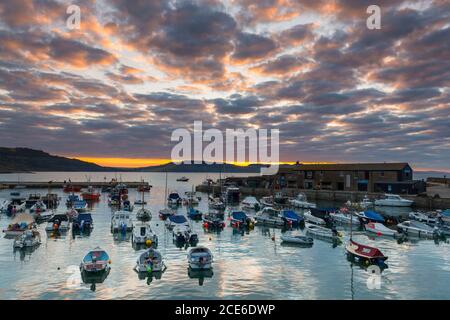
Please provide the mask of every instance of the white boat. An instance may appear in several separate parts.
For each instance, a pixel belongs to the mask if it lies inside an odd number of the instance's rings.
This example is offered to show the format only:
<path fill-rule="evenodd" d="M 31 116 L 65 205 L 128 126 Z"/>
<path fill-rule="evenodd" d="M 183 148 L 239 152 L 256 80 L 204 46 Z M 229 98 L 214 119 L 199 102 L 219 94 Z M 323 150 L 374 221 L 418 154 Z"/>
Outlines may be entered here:
<path fill-rule="evenodd" d="M 303 245 L 312 245 L 314 241 L 313 238 L 301 235 L 284 234 L 280 236 L 281 240 L 285 243 L 289 243 Z"/>
<path fill-rule="evenodd" d="M 358 203 L 358 204 L 361 208 L 366 209 L 372 206 L 373 204 L 373 203 L 367 195 L 365 195 L 362 201 Z"/>
<path fill-rule="evenodd" d="M 70 224 L 68 216 L 65 214 L 56 214 L 49 220 L 48 221 L 45 230 L 49 232 L 66 232 L 69 228 L 69 224 Z"/>
<path fill-rule="evenodd" d="M 102 249 L 98 247 L 89 252 L 83 259 L 80 265 L 80 271 L 90 274 L 95 274 L 100 273 L 109 272 L 111 262 L 108 254 Z"/>
<path fill-rule="evenodd" d="M 317 217 L 313 215 L 312 215 L 310 210 L 308 210 L 304 212 L 303 215 L 305 219 L 305 221 L 318 225 L 326 225 L 326 221 L 324 219 Z"/>
<path fill-rule="evenodd" d="M 385 194 L 383 199 L 379 199 L 375 200 L 374 204 L 377 206 L 385 206 L 404 207 L 409 207 L 414 203 L 412 202 L 414 201 L 401 198 L 399 195 L 391 194 Z"/>
<path fill-rule="evenodd" d="M 36 246 L 40 244 L 41 242 L 40 234 L 38 231 L 34 230 L 26 230 L 25 232 L 20 235 L 14 240 L 13 247 L 18 249 L 27 248 L 31 248 Z"/>
<path fill-rule="evenodd" d="M 222 210 L 226 207 L 224 202 L 222 202 L 220 198 L 217 198 L 209 197 L 208 201 L 208 205 L 210 209 L 218 210 Z"/>
<path fill-rule="evenodd" d="M 423 223 L 416 221 L 405 221 L 398 224 L 397 227 L 398 232 L 407 235 L 415 236 L 420 237 L 433 237 L 440 234 L 438 227 L 431 227 Z"/>
<path fill-rule="evenodd" d="M 127 232 L 132 231 L 133 227 L 132 220 L 130 216 L 130 213 L 126 211 L 118 211 L 114 213 L 114 214 L 111 221 L 111 232 L 114 233 L 120 232 L 124 233 Z"/>
<path fill-rule="evenodd" d="M 192 248 L 187 255 L 189 267 L 194 270 L 205 270 L 210 269 L 212 268 L 213 256 L 211 252 L 208 248 L 199 246 L 198 247 Z"/>
<path fill-rule="evenodd" d="M 172 229 L 176 226 L 178 226 L 182 225 L 188 227 L 190 227 L 190 225 L 187 219 L 184 215 L 170 215 L 165 221 L 165 225 L 168 229 Z"/>
<path fill-rule="evenodd" d="M 164 208 L 160 210 L 159 213 L 160 218 L 164 220 L 168 218 L 168 217 L 176 214 L 176 212 L 172 209 L 168 208 Z"/>
<path fill-rule="evenodd" d="M 139 273 L 142 272 L 159 272 L 164 271 L 166 267 L 163 261 L 161 253 L 153 248 L 150 248 L 141 254 L 138 259 L 135 266 L 134 270 Z"/>
<path fill-rule="evenodd" d="M 43 212 L 47 210 L 47 206 L 41 201 L 40 200 L 36 202 L 36 203 L 31 206 L 30 211 L 31 213 L 38 212 Z"/>
<path fill-rule="evenodd" d="M 261 198 L 260 203 L 262 207 L 267 206 L 272 207 L 274 205 L 274 201 L 272 196 L 266 196 Z"/>
<path fill-rule="evenodd" d="M 143 222 L 137 222 L 133 224 L 132 242 L 135 244 L 146 244 L 150 245 L 154 244 L 156 245 L 158 241 L 157 235 L 152 231 L 150 224 Z"/>
<path fill-rule="evenodd" d="M 32 215 L 31 215 L 27 213 L 21 213 L 16 215 L 6 229 L 2 231 L 4 232 L 6 237 L 18 236 L 25 232 L 27 230 L 33 229 L 35 226 L 35 221 Z"/>
<path fill-rule="evenodd" d="M 190 243 L 195 245 L 198 241 L 198 235 L 192 232 L 190 226 L 182 225 L 178 225 L 174 227 L 172 231 L 173 239 L 176 243 L 181 244 Z"/>
<path fill-rule="evenodd" d="M 287 222 L 280 216 L 280 211 L 275 209 L 271 207 L 264 207 L 263 209 L 256 213 L 255 218 L 257 225 L 263 224 L 262 225 L 284 226 Z"/>
<path fill-rule="evenodd" d="M 138 210 L 136 214 L 136 219 L 143 221 L 148 221 L 152 219 L 152 215 L 150 210 L 143 208 L 142 208 Z"/>
<path fill-rule="evenodd" d="M 253 210 L 258 211 L 261 207 L 261 206 L 259 202 L 255 197 L 249 196 L 248 195 L 241 203 L 241 207 L 242 209 Z"/>
<path fill-rule="evenodd" d="M 431 217 L 423 213 L 419 212 L 410 212 L 408 216 L 409 216 L 410 219 L 425 223 L 430 224 L 435 224 L 437 223 L 437 219 L 433 217 Z"/>
<path fill-rule="evenodd" d="M 349 224 L 353 223 L 354 225 L 358 226 L 360 225 L 360 221 L 359 218 L 351 213 L 340 211 L 336 211 L 338 212 L 330 212 L 329 214 L 330 216 L 333 221 L 342 224 Z"/>
<path fill-rule="evenodd" d="M 380 223 L 372 222 L 368 222 L 370 223 L 365 224 L 365 229 L 366 231 L 377 235 L 390 236 L 394 237 L 399 234 L 397 232 L 397 231 L 387 228 L 386 226 Z"/>
<path fill-rule="evenodd" d="M 312 208 L 316 208 L 316 204 L 312 203 L 307 201 L 307 198 L 305 194 L 303 193 L 299 193 L 296 198 L 292 199 L 289 200 L 289 204 L 294 207 L 297 208 L 305 208 L 307 209 Z"/>
<path fill-rule="evenodd" d="M 305 226 L 307 235 L 308 235 L 322 239 L 327 240 L 336 241 L 340 240 L 341 235 L 335 230 L 330 229 L 322 227 L 317 225 L 306 223 Z"/>
<path fill-rule="evenodd" d="M 189 181 L 189 178 L 188 178 L 184 176 L 180 178 L 175 179 L 177 180 L 176 181 L 182 182 L 186 182 Z"/>

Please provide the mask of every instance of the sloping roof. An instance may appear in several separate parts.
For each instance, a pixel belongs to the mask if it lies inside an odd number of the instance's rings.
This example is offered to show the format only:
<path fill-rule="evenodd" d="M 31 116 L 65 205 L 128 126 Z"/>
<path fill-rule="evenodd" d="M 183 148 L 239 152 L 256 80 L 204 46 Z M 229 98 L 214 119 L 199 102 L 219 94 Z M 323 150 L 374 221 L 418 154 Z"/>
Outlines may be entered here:
<path fill-rule="evenodd" d="M 353 170 L 362 171 L 387 171 L 394 170 L 392 171 L 403 170 L 409 164 L 405 162 L 403 163 L 346 163 L 324 164 L 310 164 L 288 165 L 284 165 L 280 166 L 280 171 L 284 172 L 295 171 L 355 171 Z"/>

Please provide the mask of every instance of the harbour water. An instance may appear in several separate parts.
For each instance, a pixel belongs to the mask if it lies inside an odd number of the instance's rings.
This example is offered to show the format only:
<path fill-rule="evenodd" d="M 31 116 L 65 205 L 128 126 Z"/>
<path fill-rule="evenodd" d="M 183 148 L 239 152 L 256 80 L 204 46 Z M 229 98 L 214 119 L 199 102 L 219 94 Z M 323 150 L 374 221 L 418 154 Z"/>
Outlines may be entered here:
<path fill-rule="evenodd" d="M 373 276 L 361 266 L 353 264 L 347 260 L 344 245 L 334 246 L 330 243 L 318 240 L 309 248 L 282 245 L 280 238 L 282 230 L 278 229 L 258 227 L 247 233 L 236 233 L 229 225 L 220 233 L 205 233 L 200 222 L 191 222 L 194 230 L 199 236 L 199 244 L 210 248 L 214 256 L 213 277 L 193 277 L 188 275 L 186 248 L 177 248 L 172 241 L 172 236 L 156 215 L 164 204 L 165 173 L 39 173 L 37 174 L 0 175 L 0 181 L 43 181 L 58 180 L 85 181 L 89 175 L 93 182 L 120 176 L 124 181 L 138 181 L 142 178 L 153 186 L 150 194 L 146 194 L 147 206 L 153 213 L 151 224 L 159 239 L 158 249 L 162 253 L 167 269 L 159 279 L 140 279 L 133 269 L 140 252 L 133 249 L 130 238 L 115 239 L 110 231 L 111 208 L 107 205 L 107 194 L 103 194 L 99 202 L 92 206 L 94 228 L 90 236 L 72 237 L 70 230 L 65 237 L 55 238 L 46 236 L 45 223 L 38 226 L 42 239 L 42 244 L 32 252 L 13 251 L 13 239 L 0 238 L 0 299 L 450 299 L 450 244 L 444 241 L 436 242 L 432 240 L 410 241 L 399 244 L 395 239 L 378 237 L 371 238 L 361 231 L 355 233 L 354 238 L 360 242 L 379 247 L 388 258 L 388 267 L 374 283 Z M 95 290 L 88 284 L 82 284 L 78 265 L 85 254 L 98 245 L 108 252 L 112 261 L 111 272 L 104 282 L 96 286 Z M 168 178 L 168 189 L 182 195 L 207 178 L 218 179 L 218 174 L 193 173 L 189 174 L 169 173 Z M 58 210 L 63 214 L 66 210 L 65 202 L 67 195 L 60 190 L 52 190 L 62 197 Z M 207 194 L 199 194 L 203 198 L 198 207 L 203 212 L 207 212 Z M 1 214 L 0 219 L 0 229 L 5 229 L 12 219 Z M 396 210 L 383 209 L 390 215 L 405 215 L 410 209 Z M 45 194 L 47 190 L 23 189 L 21 194 L 38 193 Z M 141 195 L 134 189 L 130 189 L 129 197 L 132 202 Z M 0 200 L 9 198 L 10 190 L 0 190 Z M 319 206 L 330 207 L 341 205 L 337 203 L 318 203 Z M 183 174 L 189 178 L 189 182 L 176 182 Z M 344 228 L 344 244 L 349 235 L 349 230 Z M 186 214 L 186 207 L 179 207 L 178 212 Z"/>

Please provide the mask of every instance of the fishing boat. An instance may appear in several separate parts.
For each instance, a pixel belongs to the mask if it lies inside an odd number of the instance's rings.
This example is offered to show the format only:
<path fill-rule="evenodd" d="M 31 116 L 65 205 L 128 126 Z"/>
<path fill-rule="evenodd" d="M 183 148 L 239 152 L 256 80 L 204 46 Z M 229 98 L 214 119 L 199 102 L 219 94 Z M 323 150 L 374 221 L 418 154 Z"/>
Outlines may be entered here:
<path fill-rule="evenodd" d="M 271 207 L 264 207 L 263 209 L 256 213 L 255 218 L 257 225 L 264 225 L 279 226 L 283 226 L 287 223 L 286 222 L 281 216 L 280 211 L 275 209 Z"/>
<path fill-rule="evenodd" d="M 375 200 L 374 204 L 377 206 L 385 206 L 404 207 L 409 207 L 414 203 L 412 202 L 414 201 L 401 198 L 399 195 L 391 194 L 386 194 L 385 193 L 384 198 Z"/>
<path fill-rule="evenodd" d="M 5 237 L 13 237 L 18 236 L 25 232 L 27 230 L 33 229 L 35 226 L 35 221 L 31 214 L 24 213 L 20 213 L 16 215 L 6 229 L 2 231 L 5 233 Z"/>
<path fill-rule="evenodd" d="M 326 221 L 324 219 L 317 217 L 313 215 L 312 215 L 310 210 L 308 210 L 303 213 L 303 218 L 304 216 L 305 221 L 318 225 L 326 225 Z"/>
<path fill-rule="evenodd" d="M 95 190 L 92 186 L 89 186 L 87 190 L 88 191 L 83 192 L 81 195 L 84 201 L 98 201 L 100 198 L 101 194 Z"/>
<path fill-rule="evenodd" d="M 93 219 L 90 213 L 81 213 L 73 220 L 72 225 L 72 231 L 76 233 L 90 233 L 92 230 L 94 226 L 93 221 Z"/>
<path fill-rule="evenodd" d="M 375 234 L 379 236 L 390 236 L 395 237 L 398 235 L 397 231 L 391 229 L 380 223 L 372 222 L 370 222 L 366 224 L 365 223 L 364 227 L 366 231 Z"/>
<path fill-rule="evenodd" d="M 210 269 L 212 268 L 213 256 L 211 252 L 208 248 L 200 246 L 193 248 L 191 248 L 187 256 L 188 260 L 189 267 L 194 270 L 200 270 L 198 269 L 205 270 Z"/>
<path fill-rule="evenodd" d="M 319 239 L 327 240 L 331 241 L 336 242 L 340 241 L 341 236 L 337 231 L 336 229 L 330 229 L 316 225 L 308 223 L 305 223 L 305 226 L 307 235 L 309 235 L 313 237 L 317 237 Z"/>
<path fill-rule="evenodd" d="M 307 201 L 307 196 L 303 193 L 299 193 L 294 199 L 290 199 L 289 202 L 290 205 L 296 208 L 303 208 L 307 209 L 312 208 L 316 208 L 316 204 L 312 203 Z"/>
<path fill-rule="evenodd" d="M 355 225 L 360 225 L 360 223 L 359 218 L 346 210 L 340 209 L 342 210 L 340 210 L 336 212 L 330 212 L 330 216 L 333 221 L 337 223 L 344 224 L 348 224 L 352 223 Z"/>
<path fill-rule="evenodd" d="M 304 224 L 304 218 L 295 212 L 291 210 L 281 210 L 280 213 L 281 218 L 289 225 L 292 226 L 298 226 Z"/>
<path fill-rule="evenodd" d="M 373 222 L 380 223 L 384 223 L 385 221 L 385 219 L 381 215 L 374 211 L 368 210 L 361 212 L 354 213 L 361 219 L 359 220 L 363 223 Z"/>
<path fill-rule="evenodd" d="M 365 262 L 371 264 L 375 264 L 384 267 L 388 266 L 383 262 L 389 258 L 383 255 L 383 253 L 377 248 L 361 244 L 354 241 L 352 237 L 353 235 L 353 222 L 350 225 L 350 237 L 349 241 L 346 246 L 346 252 L 349 259 L 353 260 L 357 260 L 361 262 Z"/>
<path fill-rule="evenodd" d="M 230 223 L 232 227 L 237 228 L 245 227 L 246 228 L 253 228 L 253 227 L 255 223 L 253 219 L 248 216 L 245 212 L 241 211 L 232 211 L 231 214 L 230 219 Z"/>
<path fill-rule="evenodd" d="M 438 219 L 434 217 L 431 217 L 421 212 L 410 212 L 408 216 L 409 216 L 410 219 L 414 220 L 428 224 L 436 224 L 438 221 Z"/>
<path fill-rule="evenodd" d="M 427 237 L 425 238 L 439 236 L 440 232 L 438 227 L 431 227 L 421 222 L 415 221 L 403 221 L 397 225 L 397 228 L 398 232 L 407 235 L 421 237 Z"/>
<path fill-rule="evenodd" d="M 163 272 L 166 268 L 165 264 L 164 264 L 162 256 L 160 252 L 153 248 L 149 248 L 140 255 L 136 263 L 134 270 L 139 273 L 144 272 L 148 273 L 157 272 Z"/>
<path fill-rule="evenodd" d="M 201 220 L 203 215 L 201 211 L 192 207 L 188 209 L 187 214 L 190 219 L 195 220 Z"/>
<path fill-rule="evenodd" d="M 56 214 L 49 220 L 45 228 L 46 232 L 66 232 L 69 228 L 69 223 L 70 225 L 69 219 L 66 214 Z"/>
<path fill-rule="evenodd" d="M 133 227 L 132 220 L 130 216 L 130 213 L 125 211 L 118 211 L 113 214 L 113 216 L 111 222 L 111 232 L 114 233 L 119 233 L 117 232 L 125 233 L 131 231 L 132 231 Z"/>
<path fill-rule="evenodd" d="M 132 242 L 135 244 L 145 244 L 150 246 L 151 245 L 157 245 L 158 241 L 158 239 L 157 235 L 153 232 L 149 223 L 143 222 L 138 222 L 133 225 Z"/>
<path fill-rule="evenodd" d="M 177 178 L 176 181 L 181 182 L 185 182 L 189 181 L 189 178 L 188 178 L 184 176 L 183 177 Z"/>
<path fill-rule="evenodd" d="M 250 196 L 247 196 L 241 203 L 241 208 L 244 210 L 252 210 L 259 211 L 261 207 L 261 205 L 258 200 L 254 197 Z"/>
<path fill-rule="evenodd" d="M 30 208 L 30 212 L 32 213 L 37 212 L 43 212 L 47 210 L 47 206 L 45 205 L 43 201 L 39 200 Z"/>
<path fill-rule="evenodd" d="M 136 219 L 142 221 L 148 221 L 152 219 L 152 215 L 150 210 L 143 208 L 142 208 L 138 210 L 136 214 Z"/>
<path fill-rule="evenodd" d="M 169 230 L 174 228 L 176 226 L 183 225 L 189 227 L 190 227 L 190 225 L 188 221 L 184 215 L 170 215 L 165 221 L 165 225 Z"/>
<path fill-rule="evenodd" d="M 314 240 L 313 239 L 313 238 L 301 235 L 285 234 L 284 234 L 280 236 L 280 237 L 283 243 L 287 243 L 294 244 L 310 246 L 313 245 Z"/>
<path fill-rule="evenodd" d="M 104 250 L 99 247 L 97 247 L 89 252 L 83 259 L 80 265 L 80 271 L 83 273 L 91 274 L 104 273 L 108 273 L 110 270 L 110 266 L 111 262 L 108 254 Z"/>
<path fill-rule="evenodd" d="M 41 243 L 41 239 L 40 234 L 37 230 L 26 230 L 26 231 L 17 237 L 14 241 L 13 246 L 15 249 L 32 248 L 40 244 Z"/>
<path fill-rule="evenodd" d="M 210 197 L 208 199 L 208 205 L 210 209 L 219 210 L 224 210 L 226 206 L 224 202 L 222 202 L 220 198 L 216 198 Z"/>
<path fill-rule="evenodd" d="M 177 192 L 173 192 L 169 194 L 168 199 L 168 205 L 173 206 L 177 206 L 181 204 L 182 203 L 182 199 L 178 193 Z"/>

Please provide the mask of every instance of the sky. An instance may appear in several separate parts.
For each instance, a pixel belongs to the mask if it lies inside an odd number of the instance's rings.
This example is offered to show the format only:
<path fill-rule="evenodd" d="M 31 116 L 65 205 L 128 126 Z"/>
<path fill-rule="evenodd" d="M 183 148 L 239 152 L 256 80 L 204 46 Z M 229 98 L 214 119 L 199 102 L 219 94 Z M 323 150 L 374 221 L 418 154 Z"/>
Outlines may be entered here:
<path fill-rule="evenodd" d="M 203 128 L 232 129 L 280 129 L 280 161 L 287 162 L 408 162 L 416 169 L 450 170 L 450 1 L 351 0 L 317 1 L 267 0 L 132 1 L 122 0 L 102 1 L 0 0 L 0 147 L 27 147 L 113 166 L 136 166 L 158 164 L 168 161 L 174 143 L 169 140 L 174 129 L 182 128 L 192 129 L 194 121 L 203 121 Z M 366 28 L 367 7 L 375 3 L 381 7 L 381 30 Z M 77 4 L 81 10 L 80 30 L 67 28 L 67 6 Z"/>

